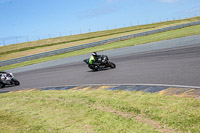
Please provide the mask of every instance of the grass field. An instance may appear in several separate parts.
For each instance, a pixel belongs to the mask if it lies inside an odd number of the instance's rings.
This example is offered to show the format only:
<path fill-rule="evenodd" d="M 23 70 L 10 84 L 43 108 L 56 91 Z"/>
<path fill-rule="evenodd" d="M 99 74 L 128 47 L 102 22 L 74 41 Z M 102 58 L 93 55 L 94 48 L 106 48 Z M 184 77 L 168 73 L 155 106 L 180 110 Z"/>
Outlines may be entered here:
<path fill-rule="evenodd" d="M 108 39 L 127 35 L 143 32 L 171 26 L 177 25 L 185 23 L 192 22 L 200 20 L 200 17 L 194 17 L 196 18 L 191 18 L 187 19 L 170 21 L 145 25 L 135 26 L 122 28 L 110 30 L 95 32 L 94 32 L 83 34 L 69 36 L 54 38 L 47 39 L 29 42 L 4 46 L 0 48 L 0 61 L 16 58 L 30 55 L 59 49 L 78 45 L 94 42 Z"/>
<path fill-rule="evenodd" d="M 100 51 L 117 48 L 130 46 L 142 44 L 152 42 L 158 41 L 171 39 L 176 38 L 183 37 L 187 36 L 200 34 L 200 25 L 195 25 L 197 26 L 193 26 L 175 30 L 159 33 L 154 34 L 146 36 L 134 38 L 129 40 L 122 41 L 108 44 L 103 45 L 85 49 L 80 50 L 63 54 L 59 55 L 51 56 L 34 60 L 29 61 L 11 65 L 0 67 L 0 70 L 6 70 L 23 66 L 25 66 L 38 63 L 61 58 L 73 56 L 80 55 L 93 52 L 94 51 Z"/>
<path fill-rule="evenodd" d="M 56 91 L 37 91 L 37 90 L 6 93 L 0 94 L 0 129 L 1 133 L 19 133 L 23 132 L 36 133 L 52 132 L 91 133 L 119 133 L 124 132 L 129 133 L 164 132 L 168 133 L 179 132 L 185 132 L 200 133 L 200 100 L 192 98 L 184 98 L 147 93 L 131 91 L 113 91 L 97 89 L 98 90 L 78 90 Z"/>

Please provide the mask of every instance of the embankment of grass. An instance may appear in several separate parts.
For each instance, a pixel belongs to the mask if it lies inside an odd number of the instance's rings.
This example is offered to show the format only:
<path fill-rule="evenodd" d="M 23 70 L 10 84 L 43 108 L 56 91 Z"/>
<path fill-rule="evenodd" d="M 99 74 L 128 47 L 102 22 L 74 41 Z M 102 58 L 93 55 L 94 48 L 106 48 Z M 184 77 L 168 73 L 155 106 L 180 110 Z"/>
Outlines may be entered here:
<path fill-rule="evenodd" d="M 0 94 L 0 130 L 2 133 L 37 132 L 81 132 L 100 132 L 104 133 L 107 132 L 111 133 L 122 132 L 130 133 L 135 132 L 139 133 L 150 132 L 188 132 L 199 133 L 200 131 L 199 124 L 200 126 L 200 99 L 184 98 L 139 92 L 129 91 L 113 91 L 96 89 L 98 90 L 78 90 L 56 91 L 26 91 L 7 93 Z"/>
<path fill-rule="evenodd" d="M 200 25 L 195 25 L 197 26 L 193 26 L 175 30 L 159 33 L 154 34 L 146 36 L 134 38 L 129 40 L 122 41 L 108 44 L 103 45 L 85 49 L 75 51 L 58 55 L 46 57 L 38 59 L 20 63 L 11 65 L 5 66 L 0 67 L 0 70 L 6 70 L 15 68 L 29 65 L 43 62 L 51 60 L 53 60 L 67 57 L 81 55 L 93 52 L 94 51 L 101 51 L 111 49 L 136 45 L 148 43 L 158 41 L 172 39 L 177 38 L 194 35 L 200 34 Z"/>
<path fill-rule="evenodd" d="M 143 32 L 158 29 L 177 25 L 196 21 L 200 20 L 200 17 L 193 17 L 195 18 L 191 18 L 179 20 L 170 21 L 157 23 L 145 25 L 134 26 L 109 30 L 103 31 L 94 32 L 76 35 L 62 37 L 54 38 L 47 39 L 29 42 L 17 44 L 10 45 L 1 47 L 0 52 L 0 60 L 6 60 L 21 57 L 39 53 L 44 52 L 55 50 L 68 47 L 75 46 L 88 43 L 104 40 L 127 35 Z"/>
<path fill-rule="evenodd" d="M 58 42 L 56 43 L 51 43 L 43 45 L 38 45 L 27 47 L 25 47 L 21 48 L 8 51 L 2 52 L 1 51 L 1 55 L 10 54 L 12 53 L 25 51 L 27 50 L 39 48 L 52 46 L 61 44 L 66 43 L 74 42 L 78 41 L 82 41 L 84 40 L 96 38 L 101 37 L 113 35 L 118 34 L 129 32 L 134 31 L 145 29 L 155 28 L 155 26 L 149 26 L 147 27 L 138 27 L 134 29 L 131 29 L 131 27 L 128 31 L 128 29 L 123 31 L 120 31 L 112 33 L 102 34 L 94 36 L 92 36 L 86 37 L 88 36 L 81 38 L 77 38 L 73 40 L 73 38 L 71 41 L 71 39 L 67 41 Z"/>

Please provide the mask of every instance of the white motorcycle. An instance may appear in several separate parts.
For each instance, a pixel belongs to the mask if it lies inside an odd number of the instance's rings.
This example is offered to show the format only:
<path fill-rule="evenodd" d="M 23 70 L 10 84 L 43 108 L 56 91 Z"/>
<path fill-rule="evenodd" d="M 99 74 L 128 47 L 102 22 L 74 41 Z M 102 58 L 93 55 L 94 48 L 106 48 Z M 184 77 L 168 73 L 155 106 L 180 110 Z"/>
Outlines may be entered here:
<path fill-rule="evenodd" d="M 13 74 L 12 73 L 4 72 L 0 72 L 0 88 L 3 88 L 7 85 L 12 85 L 10 86 L 16 85 L 20 85 L 20 82 L 16 79 L 15 79 Z"/>

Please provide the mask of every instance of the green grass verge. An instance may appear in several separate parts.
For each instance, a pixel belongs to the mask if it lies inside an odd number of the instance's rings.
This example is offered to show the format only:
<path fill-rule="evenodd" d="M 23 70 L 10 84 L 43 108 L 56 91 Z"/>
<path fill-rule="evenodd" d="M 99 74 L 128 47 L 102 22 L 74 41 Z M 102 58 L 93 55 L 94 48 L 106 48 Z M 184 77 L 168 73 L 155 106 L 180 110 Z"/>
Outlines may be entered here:
<path fill-rule="evenodd" d="M 150 132 L 162 132 L 163 130 L 166 132 L 174 131 L 198 133 L 200 132 L 200 99 L 184 98 L 139 92 L 129 91 L 119 91 L 97 90 L 69 90 L 67 91 L 26 91 L 0 94 L 0 129 L 1 133 L 16 133 L 27 132 L 31 133 L 35 132 L 39 133 L 48 132 L 67 132 L 76 133 L 93 132 L 106 133 L 135 132 L 139 133 Z"/>
<path fill-rule="evenodd" d="M 5 66 L 0 67 L 0 70 L 6 70 L 15 68 L 29 65 L 43 62 L 51 60 L 53 60 L 68 57 L 72 56 L 81 55 L 93 52 L 94 51 L 101 51 L 111 49 L 136 45 L 153 42 L 157 41 L 166 40 L 170 39 L 183 37 L 187 36 L 200 34 L 200 25 L 195 25 L 197 26 L 193 26 L 175 30 L 159 33 L 154 34 L 146 36 L 134 38 L 129 40 L 122 41 L 108 44 L 103 45 L 85 49 L 75 51 L 58 55 L 46 57 L 38 59 L 20 63 L 11 65 Z"/>

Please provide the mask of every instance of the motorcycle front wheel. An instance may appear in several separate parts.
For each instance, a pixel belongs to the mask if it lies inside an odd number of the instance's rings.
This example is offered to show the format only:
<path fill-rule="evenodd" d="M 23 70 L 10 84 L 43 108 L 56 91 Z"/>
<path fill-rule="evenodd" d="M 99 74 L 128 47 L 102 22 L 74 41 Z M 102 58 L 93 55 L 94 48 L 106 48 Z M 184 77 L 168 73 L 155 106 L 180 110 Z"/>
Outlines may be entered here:
<path fill-rule="evenodd" d="M 20 82 L 16 79 L 12 79 L 12 80 L 14 83 L 14 85 L 20 85 Z"/>
<path fill-rule="evenodd" d="M 114 69 L 115 67 L 116 69 L 116 65 L 114 63 L 110 62 L 109 65 L 110 63 L 110 68 Z"/>

